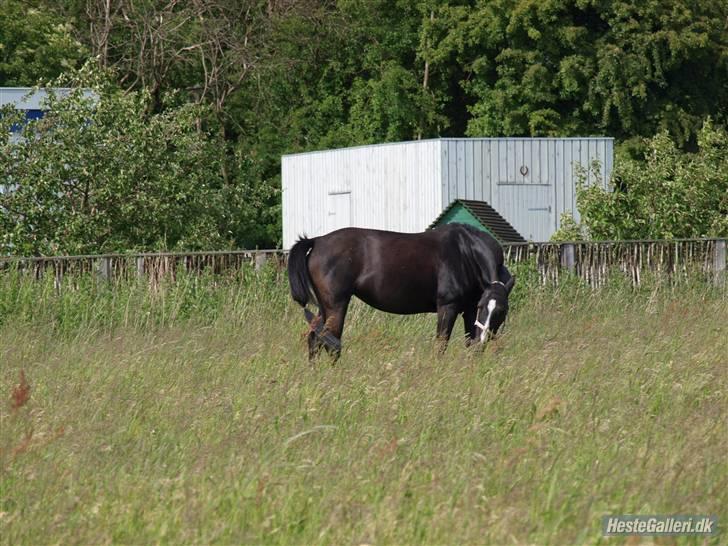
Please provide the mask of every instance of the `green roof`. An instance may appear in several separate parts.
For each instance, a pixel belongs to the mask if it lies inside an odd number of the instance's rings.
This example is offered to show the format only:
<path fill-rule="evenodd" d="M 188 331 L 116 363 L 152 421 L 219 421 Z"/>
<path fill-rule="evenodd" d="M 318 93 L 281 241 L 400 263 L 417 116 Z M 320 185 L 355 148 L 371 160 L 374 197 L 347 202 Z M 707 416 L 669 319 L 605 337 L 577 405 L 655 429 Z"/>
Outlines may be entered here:
<path fill-rule="evenodd" d="M 434 220 L 429 229 L 445 224 L 458 222 L 470 225 L 487 232 L 497 239 L 500 243 L 525 242 L 527 241 L 494 209 L 486 202 L 469 200 L 456 199 Z"/>

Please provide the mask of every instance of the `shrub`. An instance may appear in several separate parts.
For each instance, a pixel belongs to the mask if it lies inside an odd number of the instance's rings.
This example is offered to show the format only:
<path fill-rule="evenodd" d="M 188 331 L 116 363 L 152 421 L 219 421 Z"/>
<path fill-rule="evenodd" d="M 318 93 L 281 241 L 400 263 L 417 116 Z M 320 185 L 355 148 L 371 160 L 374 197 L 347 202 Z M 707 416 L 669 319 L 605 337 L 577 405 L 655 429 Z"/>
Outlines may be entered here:
<path fill-rule="evenodd" d="M 585 172 L 581 177 L 582 181 L 577 190 L 577 200 L 582 222 L 592 239 L 628 239 L 718 237 L 728 237 L 728 135 L 724 129 L 716 127 L 708 119 L 698 134 L 698 151 L 694 153 L 681 152 L 665 131 L 648 140 L 644 160 L 623 158 L 616 165 L 612 191 L 606 191 L 597 185 L 587 185 L 583 183 Z"/>

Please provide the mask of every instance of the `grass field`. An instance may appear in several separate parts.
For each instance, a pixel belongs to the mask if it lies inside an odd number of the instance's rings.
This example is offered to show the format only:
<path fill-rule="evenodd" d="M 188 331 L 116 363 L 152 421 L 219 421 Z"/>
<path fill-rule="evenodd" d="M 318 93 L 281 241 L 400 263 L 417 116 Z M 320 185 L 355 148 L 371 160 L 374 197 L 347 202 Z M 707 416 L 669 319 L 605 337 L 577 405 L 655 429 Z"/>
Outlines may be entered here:
<path fill-rule="evenodd" d="M 98 285 L 90 277 L 56 294 L 50 280 L 34 284 L 10 273 L 0 278 L 0 541 L 5 544 L 181 544 L 640 544 L 632 539 L 601 537 L 600 520 L 604 514 L 717 514 L 724 529 L 728 522 L 728 300 L 725 293 L 699 283 L 678 288 L 653 287 L 634 292 L 616 282 L 595 294 L 573 282 L 559 289 L 542 289 L 520 282 L 505 334 L 483 351 L 467 350 L 457 338 L 442 358 L 433 352 L 434 316 L 395 317 L 355 304 L 348 318 L 342 358 L 334 367 L 324 360 L 312 366 L 306 361 L 302 312 L 288 298 L 286 285 L 270 272 L 258 277 L 250 273 L 217 285 L 209 278 L 186 278 L 151 292 L 145 284 Z M 659 544 L 726 544 L 728 534 L 709 538 L 663 539 Z M 21 369 L 31 390 L 19 387 Z"/>

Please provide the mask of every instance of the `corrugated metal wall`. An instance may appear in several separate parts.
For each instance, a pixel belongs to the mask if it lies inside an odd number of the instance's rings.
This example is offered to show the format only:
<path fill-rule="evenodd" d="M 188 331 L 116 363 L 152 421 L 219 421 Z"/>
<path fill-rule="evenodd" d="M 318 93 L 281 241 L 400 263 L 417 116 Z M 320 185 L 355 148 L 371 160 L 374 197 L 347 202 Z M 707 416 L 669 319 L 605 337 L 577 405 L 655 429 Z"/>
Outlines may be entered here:
<path fill-rule="evenodd" d="M 282 156 L 283 217 L 283 249 L 289 249 L 300 235 L 318 236 L 347 225 L 407 232 L 423 231 L 443 209 L 440 171 L 441 146 L 439 140 L 422 141 L 376 145 Z"/>
<path fill-rule="evenodd" d="M 457 198 L 485 200 L 500 213 L 528 240 L 547 241 L 558 227 L 561 212 L 570 211 L 579 219 L 575 201 L 576 177 L 575 162 L 587 168 L 595 160 L 600 162 L 601 183 L 606 188 L 611 175 L 613 158 L 613 138 L 569 138 L 565 139 L 545 138 L 485 138 L 481 139 L 442 139 L 442 171 L 443 203 L 448 204 Z M 589 183 L 597 182 L 591 173 L 588 178 Z"/>
<path fill-rule="evenodd" d="M 45 107 L 44 103 L 47 99 L 50 90 L 58 97 L 64 97 L 68 95 L 72 92 L 72 88 L 42 88 L 38 89 L 25 87 L 0 87 L 0 106 L 11 104 L 16 108 L 22 110 L 32 110 L 41 111 Z M 88 89 L 84 91 L 84 97 L 96 99 L 96 93 Z"/>
<path fill-rule="evenodd" d="M 64 97 L 70 94 L 72 90 L 71 88 L 52 88 L 48 89 L 42 88 L 38 89 L 23 87 L 0 87 L 0 107 L 11 105 L 17 110 L 21 110 L 25 112 L 25 118 L 28 120 L 37 120 L 44 116 L 45 101 L 47 100 L 49 91 L 53 91 L 57 97 Z M 16 142 L 19 138 L 20 126 L 15 126 L 11 128 L 10 142 Z M 96 93 L 90 90 L 84 90 L 84 96 L 96 100 L 97 96 Z"/>
<path fill-rule="evenodd" d="M 586 167 L 596 160 L 600 162 L 602 183 L 606 186 L 612 171 L 613 138 L 534 139 L 516 138 L 476 139 L 443 139 L 365 146 L 284 156 L 282 160 L 283 208 L 283 249 L 289 249 L 300 234 L 317 236 L 347 225 L 410 232 L 422 231 L 456 198 L 486 200 L 527 239 L 545 242 L 558 227 L 560 214 L 571 210 L 576 217 L 574 162 Z"/>

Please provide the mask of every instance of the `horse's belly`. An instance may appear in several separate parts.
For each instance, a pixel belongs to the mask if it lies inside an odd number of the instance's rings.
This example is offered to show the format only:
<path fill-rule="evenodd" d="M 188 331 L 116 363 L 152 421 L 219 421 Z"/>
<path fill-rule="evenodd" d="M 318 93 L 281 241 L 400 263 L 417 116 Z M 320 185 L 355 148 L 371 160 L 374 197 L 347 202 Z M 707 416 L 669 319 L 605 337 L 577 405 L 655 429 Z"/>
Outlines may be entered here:
<path fill-rule="evenodd" d="M 417 283 L 412 283 L 408 285 L 400 285 L 390 284 L 384 288 L 380 286 L 376 288 L 365 285 L 355 288 L 354 295 L 369 305 L 383 311 L 398 314 L 412 314 L 436 312 L 436 288 L 428 286 L 423 286 Z"/>

